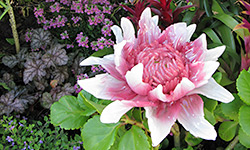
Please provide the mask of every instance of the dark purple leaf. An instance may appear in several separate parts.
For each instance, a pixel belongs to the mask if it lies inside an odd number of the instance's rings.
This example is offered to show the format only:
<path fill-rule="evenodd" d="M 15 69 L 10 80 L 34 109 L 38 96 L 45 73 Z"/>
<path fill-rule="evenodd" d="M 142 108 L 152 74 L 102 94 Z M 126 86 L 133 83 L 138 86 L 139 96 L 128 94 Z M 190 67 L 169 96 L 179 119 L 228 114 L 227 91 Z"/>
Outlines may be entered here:
<path fill-rule="evenodd" d="M 61 83 L 65 81 L 65 79 L 67 79 L 69 77 L 67 67 L 65 66 L 63 67 L 57 67 L 55 71 L 53 72 L 54 76 L 54 80 L 58 80 L 59 83 Z"/>
<path fill-rule="evenodd" d="M 46 67 L 43 62 L 42 60 L 28 60 L 25 64 L 25 69 L 23 75 L 23 80 L 26 85 L 30 80 L 31 82 L 36 75 L 38 79 L 39 79 L 44 76 L 46 75 L 45 67 Z"/>

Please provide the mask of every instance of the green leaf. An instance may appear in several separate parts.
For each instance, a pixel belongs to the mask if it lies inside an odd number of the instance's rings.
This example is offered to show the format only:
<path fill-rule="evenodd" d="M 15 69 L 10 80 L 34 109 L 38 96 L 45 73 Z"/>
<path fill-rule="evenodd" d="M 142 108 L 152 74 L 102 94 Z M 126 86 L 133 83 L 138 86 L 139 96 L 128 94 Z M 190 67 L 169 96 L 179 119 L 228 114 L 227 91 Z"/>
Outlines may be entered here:
<path fill-rule="evenodd" d="M 217 34 L 212 30 L 214 29 L 208 28 L 204 29 L 203 32 L 205 32 L 209 38 L 214 42 L 212 43 L 217 43 L 222 44 L 221 40 L 220 39 Z"/>
<path fill-rule="evenodd" d="M 98 116 L 96 115 L 85 124 L 83 129 L 81 130 L 81 134 L 83 141 L 84 148 L 87 150 L 108 150 L 114 143 L 117 132 L 118 126 L 119 128 L 119 123 L 113 124 L 105 124 L 100 122 L 100 116 Z"/>
<path fill-rule="evenodd" d="M 221 104 L 222 112 L 223 114 L 233 120 L 238 121 L 238 113 L 240 108 L 243 104 L 243 102 L 242 102 L 237 94 L 233 94 L 234 98 L 235 98 L 232 102 L 228 103 L 223 103 Z"/>
<path fill-rule="evenodd" d="M 234 150 L 247 150 L 247 148 L 240 143 L 237 143 L 234 148 Z"/>
<path fill-rule="evenodd" d="M 6 38 L 6 40 L 10 45 L 14 45 L 15 43 L 14 38 Z"/>
<path fill-rule="evenodd" d="M 102 49 L 97 51 L 98 52 L 94 52 L 91 56 L 97 57 L 101 57 L 109 54 L 113 54 L 114 52 L 113 48 L 108 48 L 106 47 Z"/>
<path fill-rule="evenodd" d="M 9 91 L 12 90 L 5 84 L 7 83 L 0 82 L 0 86 L 1 86 L 5 89 Z"/>
<path fill-rule="evenodd" d="M 78 94 L 78 96 L 79 97 L 80 94 L 80 98 L 78 98 L 78 100 L 78 102 L 80 99 L 80 103 L 79 101 L 80 105 L 81 107 L 85 107 L 83 105 L 87 106 L 89 109 L 93 109 L 97 111 L 99 113 L 103 112 L 102 111 L 105 107 L 105 105 L 102 105 L 92 101 L 91 100 L 97 101 L 99 100 L 92 95 L 83 90 Z"/>
<path fill-rule="evenodd" d="M 208 122 L 212 124 L 213 125 L 217 124 L 216 123 L 216 119 L 213 112 L 210 111 L 206 108 L 204 108 L 204 111 L 205 119 L 209 121 Z"/>
<path fill-rule="evenodd" d="M 150 145 L 147 139 L 147 137 L 144 131 L 140 128 L 136 126 L 132 126 L 132 128 L 124 134 L 121 138 L 119 145 L 118 150 L 138 150 L 140 149 L 145 150 L 149 150 L 151 146 Z"/>
<path fill-rule="evenodd" d="M 239 142 L 244 146 L 248 148 L 250 148 L 250 141 L 249 138 L 250 140 L 250 135 L 246 134 L 242 129 L 241 127 L 239 130 Z"/>
<path fill-rule="evenodd" d="M 202 142 L 202 139 L 200 138 L 195 137 L 191 134 L 188 132 L 187 133 L 185 137 L 185 140 L 189 146 L 195 146 Z"/>
<path fill-rule="evenodd" d="M 250 105 L 250 73 L 245 70 L 242 70 L 237 80 L 236 81 L 236 87 L 238 91 L 238 94 L 242 100 L 244 102 L 249 105 Z"/>
<path fill-rule="evenodd" d="M 84 116 L 83 117 L 84 110 L 79 105 L 75 97 L 73 96 L 63 96 L 59 101 L 54 103 L 51 107 L 51 123 L 57 126 L 60 125 L 61 128 L 70 129 L 78 129 L 82 127 L 88 118 Z"/>
<path fill-rule="evenodd" d="M 238 123 L 233 121 L 226 121 L 222 123 L 219 128 L 219 135 L 221 138 L 222 139 L 226 141 L 229 141 L 233 139 L 236 133 L 236 131 Z"/>
<path fill-rule="evenodd" d="M 239 24 L 234 18 L 229 15 L 228 15 L 224 13 L 222 14 L 214 15 L 213 17 L 221 21 L 222 22 L 231 29 L 233 30 L 235 26 Z M 243 40 L 244 38 L 244 31 L 243 29 L 240 29 L 235 31 Z"/>
<path fill-rule="evenodd" d="M 227 26 L 222 24 L 222 25 L 219 26 L 217 31 L 219 32 L 221 37 L 223 37 L 222 39 L 223 45 L 224 43 L 227 47 L 231 48 L 235 53 L 236 49 L 236 48 L 233 34 L 231 29 Z M 226 49 L 226 51 L 229 50 L 231 49 Z"/>
<path fill-rule="evenodd" d="M 247 106 L 245 105 L 241 107 L 239 111 L 239 123 L 244 132 L 250 136 L 250 106 Z"/>
<path fill-rule="evenodd" d="M 204 107 L 208 109 L 208 110 L 212 112 L 212 110 L 213 112 L 218 104 L 218 101 L 213 100 L 208 98 L 204 96 L 201 96 L 204 102 Z"/>
<path fill-rule="evenodd" d="M 216 0 L 213 0 L 212 7 L 212 9 L 216 15 L 216 13 L 220 14 L 224 14 L 224 12 L 220 5 L 219 4 Z"/>

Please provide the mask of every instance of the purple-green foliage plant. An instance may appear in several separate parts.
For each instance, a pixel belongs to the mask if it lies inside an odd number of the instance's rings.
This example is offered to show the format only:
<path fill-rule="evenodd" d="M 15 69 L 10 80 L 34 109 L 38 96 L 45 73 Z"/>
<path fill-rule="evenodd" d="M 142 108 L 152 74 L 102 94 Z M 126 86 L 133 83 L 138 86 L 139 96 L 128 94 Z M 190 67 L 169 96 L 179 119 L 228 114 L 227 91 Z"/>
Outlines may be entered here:
<path fill-rule="evenodd" d="M 82 146 L 81 137 L 77 134 L 69 138 L 67 133 L 63 130 L 58 127 L 52 128 L 51 125 L 50 120 L 45 116 L 43 121 L 31 121 L 24 117 L 22 119 L 19 115 L 15 117 L 11 116 L 11 117 L 2 116 L 0 122 L 0 149 L 5 149 L 20 150 L 29 149 L 33 150 L 44 149 L 53 149 L 58 150 L 62 149 L 77 150 L 83 149 Z"/>
<path fill-rule="evenodd" d="M 113 41 L 111 39 L 111 30 L 110 28 L 113 23 L 110 18 L 114 6 L 110 2 L 106 0 L 101 1 L 97 0 L 90 1 L 84 0 L 75 0 L 71 1 L 67 0 L 48 0 L 38 7 L 34 9 L 34 13 L 37 19 L 37 22 L 42 25 L 45 30 L 51 31 L 51 33 L 57 37 L 59 42 L 65 44 L 67 49 L 71 49 L 75 50 L 77 49 L 81 49 L 82 54 L 85 58 L 90 55 L 95 51 L 109 47 L 113 45 Z"/>

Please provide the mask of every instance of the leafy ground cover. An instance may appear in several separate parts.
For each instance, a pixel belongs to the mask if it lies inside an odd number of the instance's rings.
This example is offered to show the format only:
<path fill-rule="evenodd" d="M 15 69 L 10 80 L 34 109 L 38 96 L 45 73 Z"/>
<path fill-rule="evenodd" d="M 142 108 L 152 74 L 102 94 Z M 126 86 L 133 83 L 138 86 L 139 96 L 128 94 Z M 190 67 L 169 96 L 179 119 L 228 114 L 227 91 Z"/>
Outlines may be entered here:
<path fill-rule="evenodd" d="M 95 149 L 106 150 L 111 149 L 115 150 L 128 149 L 185 149 L 189 150 L 196 149 L 245 149 L 250 148 L 250 120 L 249 116 L 250 108 L 250 88 L 249 35 L 250 26 L 248 22 L 250 7 L 247 1 L 225 0 L 180 0 L 149 0 L 145 1 L 137 0 L 133 1 L 97 0 L 47 0 L 42 2 L 35 0 L 0 0 L 0 12 L 1 16 L 0 23 L 0 68 L 0 137 L 0 149 Z M 153 15 L 159 15 L 159 28 L 163 30 L 174 23 L 183 22 L 198 25 L 191 40 L 198 38 L 201 34 L 206 33 L 207 48 L 211 49 L 222 45 L 226 46 L 225 52 L 218 60 L 221 64 L 213 76 L 217 83 L 229 90 L 234 95 L 234 101 L 227 103 L 221 103 L 203 96 L 204 108 L 204 113 L 206 120 L 215 127 L 218 135 L 215 141 L 204 140 L 194 136 L 184 129 L 178 122 L 174 124 L 169 135 L 157 147 L 152 147 L 149 129 L 147 125 L 147 120 L 144 108 L 132 108 L 118 123 L 110 124 L 103 124 L 100 120 L 100 115 L 104 109 L 111 101 L 97 98 L 85 91 L 77 84 L 77 80 L 87 79 L 99 74 L 108 72 L 102 66 L 96 64 L 89 67 L 78 65 L 85 59 L 91 56 L 102 58 L 107 55 L 114 53 L 113 47 L 116 42 L 115 37 L 111 30 L 112 25 L 120 25 L 121 18 L 126 17 L 132 21 L 136 32 L 139 28 L 140 15 L 146 7 L 150 7 Z M 14 20 L 10 12 L 13 8 Z M 17 42 L 15 37 L 18 37 L 19 47 Z M 13 32 L 16 28 L 17 35 Z"/>

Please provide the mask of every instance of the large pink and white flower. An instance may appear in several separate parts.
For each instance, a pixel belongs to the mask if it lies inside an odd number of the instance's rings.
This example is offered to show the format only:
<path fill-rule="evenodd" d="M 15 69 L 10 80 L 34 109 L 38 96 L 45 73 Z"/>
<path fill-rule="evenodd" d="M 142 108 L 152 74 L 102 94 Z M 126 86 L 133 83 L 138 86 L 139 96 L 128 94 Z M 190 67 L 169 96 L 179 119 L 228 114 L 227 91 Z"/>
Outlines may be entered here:
<path fill-rule="evenodd" d="M 211 76 L 215 72 L 219 65 L 217 61 L 218 57 L 224 52 L 226 46 L 221 46 L 207 51 L 206 37 L 204 33 L 194 41 L 189 41 L 195 30 L 196 25 L 187 26 L 186 23 L 177 23 L 170 26 L 162 32 L 158 26 L 158 16 L 151 17 L 151 13 L 150 8 L 146 8 L 142 14 L 139 23 L 139 28 L 136 39 L 134 28 L 131 22 L 125 18 L 121 18 L 121 28 L 115 25 L 111 28 L 116 37 L 116 43 L 114 46 L 114 54 L 108 55 L 102 58 L 90 57 L 81 62 L 81 66 L 94 65 L 101 65 L 106 69 L 108 73 L 98 75 L 89 79 L 79 80 L 78 83 L 83 89 L 92 94 L 97 98 L 113 100 L 114 102 L 108 105 L 103 111 L 101 115 L 101 122 L 106 123 L 117 123 L 123 115 L 133 107 L 144 107 L 148 121 L 148 125 L 151 132 L 152 144 L 156 146 L 168 135 L 173 124 L 178 120 L 183 126 L 187 130 L 192 134 L 197 137 L 210 140 L 215 140 L 217 134 L 213 126 L 204 118 L 203 105 L 203 101 L 197 94 L 205 95 L 206 97 L 227 103 L 234 99 L 231 93 L 218 84 Z"/>

